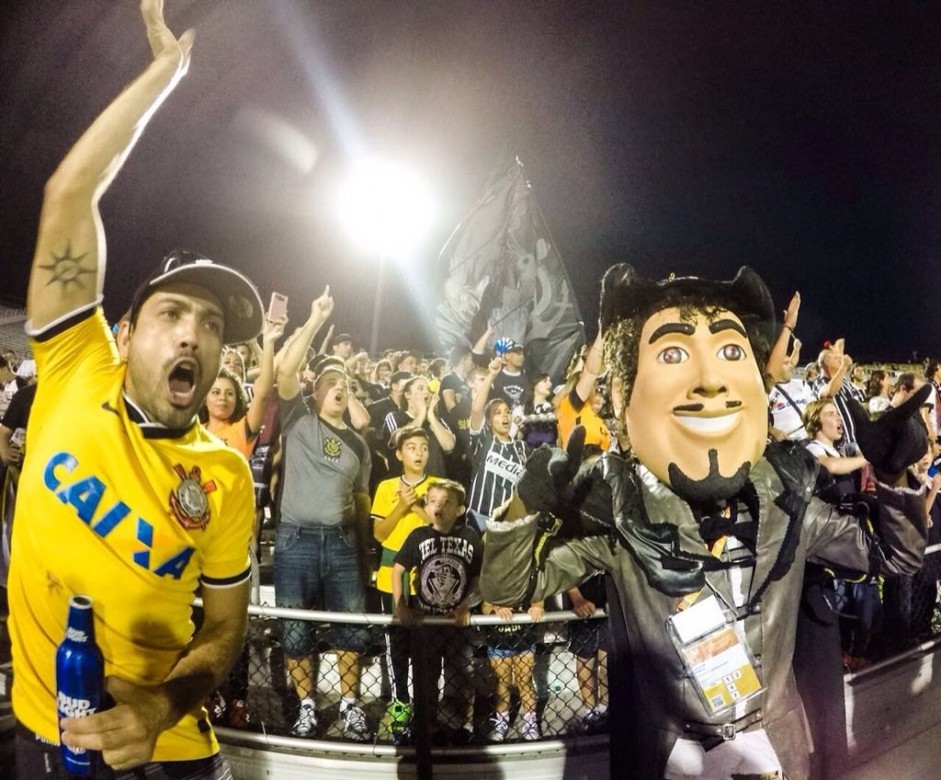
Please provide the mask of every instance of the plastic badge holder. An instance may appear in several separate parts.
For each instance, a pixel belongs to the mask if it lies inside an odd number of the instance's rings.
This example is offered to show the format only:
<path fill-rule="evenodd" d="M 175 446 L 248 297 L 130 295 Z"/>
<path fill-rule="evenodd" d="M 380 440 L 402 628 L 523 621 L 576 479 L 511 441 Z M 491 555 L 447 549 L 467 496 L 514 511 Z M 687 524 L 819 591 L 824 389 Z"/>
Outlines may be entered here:
<path fill-rule="evenodd" d="M 722 610 L 714 595 L 698 601 L 687 609 L 669 617 L 667 621 L 669 632 L 687 673 L 709 716 L 720 716 L 761 693 L 763 689 L 752 654 Z"/>

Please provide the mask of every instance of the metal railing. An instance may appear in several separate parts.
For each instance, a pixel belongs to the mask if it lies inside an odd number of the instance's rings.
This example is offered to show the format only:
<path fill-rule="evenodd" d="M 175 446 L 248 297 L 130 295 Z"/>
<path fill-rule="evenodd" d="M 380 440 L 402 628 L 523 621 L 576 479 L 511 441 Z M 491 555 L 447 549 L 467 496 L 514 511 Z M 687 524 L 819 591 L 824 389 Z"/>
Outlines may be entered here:
<path fill-rule="evenodd" d="M 408 630 L 383 614 L 348 614 L 279 608 L 262 604 L 249 607 L 250 622 L 246 649 L 219 696 L 227 702 L 243 699 L 250 718 L 226 709 L 216 713 L 214 720 L 224 738 L 251 745 L 373 756 L 420 756 L 427 752 L 458 756 L 498 751 L 503 755 L 555 749 L 577 742 L 587 744 L 606 739 L 606 720 L 598 716 L 607 700 L 606 678 L 600 660 L 606 643 L 607 617 L 600 611 L 587 620 L 567 611 L 550 612 L 537 625 L 525 614 L 515 614 L 509 624 L 492 615 L 473 615 L 470 626 L 459 630 L 450 619 L 426 617 L 420 627 Z M 339 717 L 340 699 L 336 654 L 326 641 L 316 640 L 316 694 L 318 728 L 305 739 L 291 734 L 299 703 L 286 663 L 281 631 L 285 620 L 306 621 L 314 633 L 330 625 L 343 624 L 364 628 L 367 640 L 360 657 L 360 702 L 369 726 L 366 742 L 349 738 Z M 849 670 L 851 677 L 880 669 L 941 642 L 941 544 L 928 548 L 924 569 L 918 575 L 879 583 L 877 590 L 879 619 L 865 630 L 871 631 L 865 666 Z M 495 691 L 499 667 L 490 648 L 503 646 L 510 656 L 516 641 L 522 654 L 529 654 L 538 734 L 524 733 L 526 707 L 521 690 L 514 688 L 510 695 L 506 735 L 495 734 L 498 697 Z M 387 640 L 390 630 L 406 631 L 411 636 L 408 681 L 412 702 L 407 741 L 396 740 Z M 436 658 L 432 658 L 436 631 L 450 631 L 453 641 L 442 650 L 457 655 L 446 668 L 462 670 L 457 691 Z M 846 649 L 860 629 L 851 613 L 842 619 Z M 470 703 L 464 715 L 448 696 Z M 270 589 L 260 588 L 262 599 L 273 601 Z M 498 631 L 510 626 L 522 628 L 514 634 Z"/>
<path fill-rule="evenodd" d="M 220 733 L 250 744 L 309 750 L 338 751 L 363 755 L 407 755 L 442 749 L 450 755 L 478 754 L 489 744 L 499 743 L 501 754 L 531 750 L 527 745 L 587 738 L 606 732 L 603 710 L 608 698 L 602 657 L 607 617 L 600 611 L 586 620 L 570 612 L 552 612 L 537 624 L 526 614 L 515 615 L 508 623 L 493 615 L 473 615 L 469 626 L 460 629 L 448 618 L 427 617 L 415 628 L 405 628 L 382 614 L 347 614 L 273 607 L 262 604 L 249 606 L 249 628 L 244 653 L 209 707 Z M 318 727 L 303 739 L 292 734 L 300 703 L 286 660 L 282 632 L 285 620 L 307 622 L 315 636 L 328 626 L 342 624 L 363 627 L 366 641 L 360 656 L 360 693 L 358 702 L 367 717 L 368 735 L 364 742 L 346 733 L 340 714 L 340 681 L 335 651 L 323 640 L 315 639 L 316 704 Z M 408 679 L 411 707 L 405 718 L 393 702 L 388 649 L 388 631 L 405 631 L 410 641 Z M 499 733 L 500 683 L 508 658 L 524 658 L 520 668 L 531 676 L 508 687 L 504 733 Z M 500 647 L 499 658 L 491 657 L 493 647 Z M 445 644 L 436 640 L 447 631 Z M 526 727 L 535 720 L 536 732 Z"/>

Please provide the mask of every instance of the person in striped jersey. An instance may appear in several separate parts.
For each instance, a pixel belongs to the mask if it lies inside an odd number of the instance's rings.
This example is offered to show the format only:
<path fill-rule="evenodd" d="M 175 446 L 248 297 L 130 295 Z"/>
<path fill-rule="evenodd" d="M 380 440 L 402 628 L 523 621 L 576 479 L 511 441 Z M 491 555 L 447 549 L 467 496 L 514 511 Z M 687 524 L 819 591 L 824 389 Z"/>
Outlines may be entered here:
<path fill-rule="evenodd" d="M 489 365 L 487 373 L 474 395 L 469 422 L 472 474 L 471 487 L 468 503 L 468 516 L 477 524 L 478 530 L 483 531 L 487 520 L 498 506 L 510 498 L 513 488 L 518 481 L 529 453 L 528 445 L 510 436 L 512 420 L 510 407 L 503 397 L 490 399 L 493 382 L 502 369 L 502 361 L 496 357 Z"/>

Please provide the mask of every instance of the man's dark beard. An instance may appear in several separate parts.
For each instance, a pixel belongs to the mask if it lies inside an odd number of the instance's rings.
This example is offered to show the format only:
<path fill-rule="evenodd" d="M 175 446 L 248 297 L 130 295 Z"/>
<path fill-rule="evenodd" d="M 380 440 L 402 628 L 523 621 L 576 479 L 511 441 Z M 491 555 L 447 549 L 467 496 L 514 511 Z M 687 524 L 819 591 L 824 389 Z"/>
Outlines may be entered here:
<path fill-rule="evenodd" d="M 716 448 L 708 451 L 709 465 L 709 474 L 701 480 L 694 480 L 690 478 L 674 463 L 670 463 L 668 467 L 668 473 L 671 489 L 689 503 L 700 503 L 730 498 L 738 493 L 745 485 L 751 465 L 748 461 L 744 462 L 732 477 L 724 477 L 719 474 Z"/>

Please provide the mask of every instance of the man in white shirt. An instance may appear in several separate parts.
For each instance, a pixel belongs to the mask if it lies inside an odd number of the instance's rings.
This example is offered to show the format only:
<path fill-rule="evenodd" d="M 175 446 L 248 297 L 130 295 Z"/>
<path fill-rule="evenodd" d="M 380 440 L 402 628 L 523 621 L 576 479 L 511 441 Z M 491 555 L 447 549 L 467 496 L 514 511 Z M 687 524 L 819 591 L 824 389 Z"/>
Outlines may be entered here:
<path fill-rule="evenodd" d="M 774 377 L 776 382 L 769 393 L 769 402 L 772 418 L 772 425 L 769 431 L 771 438 L 776 441 L 791 440 L 802 441 L 809 438 L 802 419 L 804 410 L 809 403 L 817 398 L 816 393 L 805 380 L 793 376 L 794 368 L 799 359 L 800 342 L 796 341 L 792 352 L 783 361 L 778 376 Z"/>

